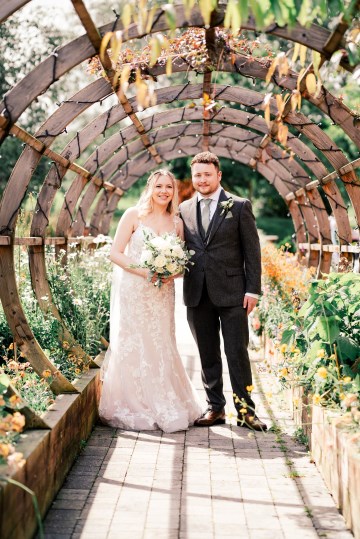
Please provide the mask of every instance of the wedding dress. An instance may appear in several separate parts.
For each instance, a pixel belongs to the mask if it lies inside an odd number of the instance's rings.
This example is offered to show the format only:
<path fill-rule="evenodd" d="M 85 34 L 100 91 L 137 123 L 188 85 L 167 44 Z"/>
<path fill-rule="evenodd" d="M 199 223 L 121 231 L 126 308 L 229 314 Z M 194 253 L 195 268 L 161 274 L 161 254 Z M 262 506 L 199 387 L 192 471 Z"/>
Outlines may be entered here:
<path fill-rule="evenodd" d="M 123 270 L 115 265 L 114 269 L 111 296 L 110 327 L 110 345 L 103 363 L 103 386 L 99 409 L 99 414 L 102 421 L 110 426 L 134 430 L 154 430 L 159 428 L 165 432 L 173 432 L 186 429 L 203 413 L 199 398 L 185 370 L 176 346 L 174 313 L 175 295 L 173 281 L 158 288 L 144 278 Z M 144 231 L 151 235 L 156 236 L 154 231 L 141 223 L 132 235 L 126 253 L 135 263 L 139 262 L 143 247 Z"/>

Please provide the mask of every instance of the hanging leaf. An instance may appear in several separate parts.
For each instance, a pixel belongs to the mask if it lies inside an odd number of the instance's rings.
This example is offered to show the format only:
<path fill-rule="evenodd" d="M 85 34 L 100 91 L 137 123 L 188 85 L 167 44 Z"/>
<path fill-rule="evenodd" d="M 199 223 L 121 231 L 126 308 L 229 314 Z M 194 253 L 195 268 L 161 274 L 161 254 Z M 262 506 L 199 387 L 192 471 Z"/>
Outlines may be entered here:
<path fill-rule="evenodd" d="M 186 18 L 189 18 L 191 14 L 191 12 L 195 4 L 195 0 L 183 0 L 183 4 Z"/>
<path fill-rule="evenodd" d="M 121 51 L 122 43 L 122 33 L 121 31 L 117 31 L 113 33 L 113 34 L 110 41 L 111 51 L 111 58 L 115 66 L 117 62 Z"/>
<path fill-rule="evenodd" d="M 278 58 L 276 57 L 272 62 L 267 72 L 266 78 L 265 79 L 265 83 L 268 84 L 269 84 L 277 66 L 278 62 Z"/>
<path fill-rule="evenodd" d="M 281 145 L 285 146 L 287 145 L 288 131 L 288 126 L 280 122 L 279 126 L 278 127 L 278 132 L 277 137 Z"/>
<path fill-rule="evenodd" d="M 121 19 L 124 29 L 126 29 L 127 30 L 131 23 L 132 17 L 132 6 L 130 3 L 126 3 L 123 8 L 122 12 Z"/>
<path fill-rule="evenodd" d="M 217 7 L 217 0 L 199 0 L 199 6 L 201 14 L 204 20 L 205 26 L 205 27 L 209 27 L 211 18 L 212 11 Z"/>
<path fill-rule="evenodd" d="M 172 59 L 170 55 L 167 59 L 166 64 L 166 75 L 169 76 L 172 74 Z"/>
<path fill-rule="evenodd" d="M 264 4 L 262 0 L 250 0 L 250 3 L 251 11 L 255 19 L 256 23 L 256 28 L 261 29 L 265 27 L 265 20 L 266 14 L 263 10 L 262 8 Z"/>
<path fill-rule="evenodd" d="M 161 38 L 157 35 L 150 40 L 149 45 L 151 50 L 150 61 L 150 63 L 149 61 L 151 67 L 156 63 L 161 53 L 162 47 Z"/>
<path fill-rule="evenodd" d="M 302 68 L 299 73 L 297 79 L 297 91 L 300 92 L 300 88 L 302 79 L 304 74 L 306 70 L 305 68 Z"/>
<path fill-rule="evenodd" d="M 151 33 L 154 17 L 156 11 L 156 7 L 154 6 L 153 6 L 148 13 L 146 24 L 146 32 L 147 34 Z"/>
<path fill-rule="evenodd" d="M 301 47 L 300 43 L 295 43 L 292 59 L 292 63 L 295 63 L 298 57 L 299 57 L 300 51 L 300 47 Z"/>
<path fill-rule="evenodd" d="M 311 95 L 315 95 L 315 94 L 317 90 L 317 83 L 315 75 L 313 73 L 309 73 L 306 77 L 306 86 L 307 90 Z"/>
<path fill-rule="evenodd" d="M 167 23 L 171 31 L 175 31 L 177 26 L 176 19 L 176 13 L 175 8 L 173 4 L 167 4 L 161 7 L 164 10 Z"/>
<path fill-rule="evenodd" d="M 141 111 L 145 108 L 146 108 L 148 101 L 148 87 L 147 85 L 142 78 L 140 70 L 138 69 L 136 73 L 136 79 L 135 83 L 136 89 L 136 95 L 138 107 L 138 110 Z"/>
<path fill-rule="evenodd" d="M 129 80 L 131 72 L 131 68 L 129 65 L 125 65 L 122 70 L 121 73 L 120 80 L 121 88 L 123 91 L 125 93 L 129 85 Z"/>
<path fill-rule="evenodd" d="M 100 59 L 103 64 L 105 60 L 105 51 L 107 50 L 109 42 L 113 35 L 113 32 L 107 32 L 102 39 L 99 52 Z"/>
<path fill-rule="evenodd" d="M 301 108 L 301 93 L 297 90 L 293 90 L 291 97 L 291 109 L 293 113 L 298 107 L 298 110 L 302 109 Z"/>
<path fill-rule="evenodd" d="M 318 52 L 314 50 L 312 50 L 312 60 L 314 72 L 317 77 L 320 78 L 320 74 L 319 70 L 321 61 L 321 54 Z"/>
<path fill-rule="evenodd" d="M 307 47 L 303 45 L 300 45 L 300 63 L 303 67 L 305 65 L 306 61 L 306 59 Z"/>
<path fill-rule="evenodd" d="M 270 105 L 272 94 L 273 93 L 269 93 L 265 95 L 262 107 L 264 111 L 264 118 L 270 130 L 272 124 L 271 120 L 270 109 Z"/>
<path fill-rule="evenodd" d="M 279 76 L 287 75 L 289 70 L 288 60 L 284 52 L 282 52 L 278 54 L 278 68 Z"/>

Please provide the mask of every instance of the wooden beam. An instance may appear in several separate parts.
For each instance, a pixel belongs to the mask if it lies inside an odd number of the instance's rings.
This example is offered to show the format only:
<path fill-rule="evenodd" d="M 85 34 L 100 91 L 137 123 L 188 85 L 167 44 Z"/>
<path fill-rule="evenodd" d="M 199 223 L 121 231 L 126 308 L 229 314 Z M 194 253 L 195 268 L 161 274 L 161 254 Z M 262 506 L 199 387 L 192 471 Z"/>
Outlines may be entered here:
<path fill-rule="evenodd" d="M 63 245 L 68 243 L 75 244 L 91 244 L 96 243 L 96 236 L 69 237 L 70 238 L 60 237 L 47 237 L 45 238 L 32 236 L 26 237 L 16 237 L 12 238 L 11 236 L 0 236 L 0 245 L 4 246 L 9 245 L 23 245 L 27 246 L 46 245 Z"/>
<path fill-rule="evenodd" d="M 157 164 L 163 163 L 158 153 L 155 146 L 151 144 L 141 121 L 137 116 L 124 92 L 119 84 L 119 80 L 112 67 L 112 62 L 106 50 L 101 58 L 99 55 L 99 59 L 109 79 L 115 93 L 119 101 L 123 107 L 126 113 L 135 126 L 145 147 Z M 82 0 L 71 0 L 86 32 L 94 48 L 97 52 L 99 54 L 101 44 L 101 36 L 84 4 Z"/>
<path fill-rule="evenodd" d="M 81 166 L 75 163 L 70 161 L 61 155 L 48 148 L 45 144 L 22 128 L 17 125 L 13 125 L 10 129 L 10 133 L 14 134 L 19 140 L 21 140 L 39 153 L 48 157 L 53 161 L 57 163 L 61 166 L 78 174 L 88 181 L 92 181 L 98 186 L 107 190 L 113 192 L 115 188 L 114 185 L 108 182 L 104 182 L 101 178 L 97 177 Z M 7 123 L 4 117 L 0 116 L 0 129 Z M 124 191 L 120 190 L 118 194 L 122 195 Z"/>

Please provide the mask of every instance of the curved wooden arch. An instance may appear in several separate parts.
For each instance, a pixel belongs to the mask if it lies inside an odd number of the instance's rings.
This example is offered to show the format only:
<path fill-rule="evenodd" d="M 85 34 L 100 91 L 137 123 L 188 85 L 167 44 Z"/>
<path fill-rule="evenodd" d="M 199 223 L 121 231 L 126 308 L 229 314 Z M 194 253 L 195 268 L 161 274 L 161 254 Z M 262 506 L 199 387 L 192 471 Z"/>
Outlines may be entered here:
<path fill-rule="evenodd" d="M 158 149 L 162 157 L 168 159 L 169 154 L 176 157 L 183 155 L 193 155 L 201 150 L 201 138 L 195 139 L 196 143 L 194 145 L 194 137 L 188 136 L 182 137 L 176 145 L 165 136 L 165 141 L 158 144 Z M 93 215 L 92 227 L 89 231 L 95 234 L 102 233 L 107 233 L 110 221 L 118 201 L 118 196 L 112 195 L 108 201 L 101 197 L 99 202 Z M 284 178 L 290 180 L 291 174 L 279 163 L 275 162 L 271 164 L 269 158 L 269 162 L 263 164 L 262 173 L 266 178 L 272 173 L 271 179 L 277 178 L 277 182 L 273 184 L 283 197 L 288 193 L 288 189 L 284 182 Z M 140 176 L 153 167 L 145 151 L 136 156 L 134 160 L 128 165 L 127 170 L 126 187 L 130 187 L 136 180 Z M 230 148 L 226 140 L 219 146 L 217 137 L 210 137 L 211 145 L 214 151 L 218 154 L 243 163 L 248 165 L 252 156 L 252 150 L 245 152 L 241 155 L 234 148 Z M 311 243 L 319 241 L 319 237 L 312 232 L 314 228 L 319 231 L 316 214 L 311 214 L 311 207 L 307 202 L 308 210 L 306 214 L 308 222 L 308 231 Z M 311 261 L 317 268 L 319 261 L 319 253 L 315 252 Z M 330 241 L 329 224 L 323 240 L 325 242 Z M 317 214 L 326 208 L 320 206 L 316 210 Z M 246 149 L 244 144 L 240 142 L 242 150 Z M 298 228 L 299 222 L 295 223 L 295 229 Z M 325 272 L 325 267 L 328 269 L 326 265 L 321 270 Z M 270 169 L 270 174 L 266 169 Z M 99 223 L 98 227 L 95 223 Z M 324 263 L 326 264 L 326 257 Z"/>
<path fill-rule="evenodd" d="M 56 372 L 35 340 L 25 318 L 16 286 L 13 258 L 13 241 L 18 211 L 34 171 L 43 153 L 74 118 L 94 103 L 113 93 L 113 87 L 104 79 L 99 79 L 65 102 L 45 123 L 36 134 L 34 140 L 42 143 L 26 147 L 11 176 L 0 203 L 0 236 L 9 236 L 10 245 L 0 245 L 0 294 L 10 327 L 17 342 L 35 363 L 34 369 L 41 375 L 43 370 L 50 369 L 54 379 L 52 387 L 55 392 L 77 391 L 68 381 Z M 327 242 L 329 230 L 323 203 L 318 191 L 308 185 L 306 169 L 319 180 L 324 179 L 325 166 L 292 135 L 289 140 L 299 160 L 280 159 L 276 144 L 267 144 L 275 158 L 264 156 L 263 163 L 256 160 L 258 171 L 271 181 L 286 201 L 294 221 L 298 240 L 305 240 L 305 230 L 311 241 Z M 9 92 L 0 106 L 0 140 L 4 139 L 15 122 L 30 103 L 63 75 L 97 52 L 98 48 L 90 33 L 76 39 L 60 48 L 32 71 Z M 120 153 L 111 160 L 107 152 L 115 140 L 110 140 L 98 148 L 95 163 L 95 170 L 99 169 L 102 177 L 94 179 L 80 202 L 78 216 L 84 210 L 92 192 L 97 193 L 107 179 L 112 179 L 114 187 L 122 181 L 114 166 L 121 166 L 129 186 L 141 172 L 158 166 L 144 148 L 144 139 L 139 140 L 139 131 L 128 129 L 129 142 L 121 139 L 126 151 L 137 157 L 123 167 Z M 83 130 L 64 150 L 60 159 L 53 164 L 38 198 L 37 211 L 32 224 L 32 234 L 45 238 L 47 220 L 54 196 L 70 163 L 74 162 L 93 139 Z M 255 115 L 251 120 L 257 127 L 239 123 L 251 131 L 255 146 L 240 140 L 249 137 L 243 129 L 231 125 L 226 127 L 222 138 L 217 137 L 216 130 L 219 125 L 220 112 L 210 118 L 212 125 L 206 136 L 213 149 L 221 156 L 239 160 L 241 156 L 232 153 L 241 150 L 245 164 L 250 165 L 260 147 L 264 124 L 263 120 Z M 322 152 L 327 162 L 338 171 L 349 164 L 339 148 L 314 125 L 298 113 L 290 113 L 283 119 L 294 129 L 302 133 Z M 190 124 L 189 133 L 179 131 L 182 127 L 181 121 L 172 122 L 161 138 L 152 124 L 146 128 L 153 135 L 152 144 L 159 142 L 164 158 L 178 157 L 178 150 L 192 156 L 195 149 L 193 142 L 200 124 Z M 317 99 L 305 93 L 305 98 L 342 127 L 345 133 L 360 147 L 360 132 L 353 124 L 353 116 L 347 107 L 324 89 Z M 307 29 L 297 26 L 290 31 L 273 26 L 266 31 L 274 35 L 309 45 L 327 58 L 330 53 L 327 46 L 331 33 L 326 29 L 313 25 Z M 268 63 L 238 55 L 233 63 L 224 63 L 218 69 L 258 79 L 265 79 L 269 67 Z M 30 247 L 30 262 L 32 279 L 39 301 L 48 291 L 43 245 Z M 107 191 L 101 196 L 91 219 L 93 228 L 107 229 L 122 190 L 118 190 L 108 196 Z M 351 231 L 340 194 L 334 181 L 322 186 L 330 201 L 344 233 L 342 241 L 347 242 Z M 204 84 L 195 89 L 199 98 L 204 88 L 214 91 L 215 99 L 241 102 L 238 88 L 211 87 L 211 77 L 205 73 Z M 359 182 L 353 169 L 341 176 L 360 222 Z M 87 173 L 81 177 L 81 181 L 73 182 L 71 204 L 66 210 L 70 219 L 91 176 Z M 200 12 L 196 8 L 187 21 L 182 6 L 175 6 L 178 27 L 204 26 Z M 119 107 L 112 107 L 106 116 L 101 115 L 92 123 L 101 122 L 103 130 L 128 115 Z M 275 73 L 272 81 L 282 89 L 295 89 L 298 75 L 293 73 L 281 78 Z M 329 266 L 329 256 L 310 251 L 310 263 L 322 270 Z M 150 32 L 166 31 L 168 27 L 164 10 L 159 9 Z M 255 102 L 261 95 L 243 89 L 241 98 L 248 107 L 260 108 L 262 102 Z M 6 17 L 27 1 L 11 0 L 6 8 L 0 8 L 0 17 Z M 220 26 L 224 18 L 224 5 L 212 14 L 211 26 Z M 126 39 L 136 39 L 141 37 L 136 26 L 131 24 Z M 121 22 L 101 27 L 102 32 L 121 28 Z M 50 309 L 61 320 L 59 313 L 51 304 L 40 304 L 44 310 Z M 150 71 L 156 75 L 164 72 L 164 67 L 156 65 Z M 183 71 L 189 67 L 179 62 L 174 71 Z M 250 17 L 244 28 L 254 30 L 254 24 Z M 174 137 L 182 136 L 180 143 L 173 145 Z M 223 111 L 224 122 L 232 123 Z M 119 139 L 124 136 L 124 129 L 119 132 Z M 272 103 L 272 114 L 278 112 Z M 197 121 L 195 114 L 191 121 Z M 168 133 L 168 140 L 162 140 Z"/>

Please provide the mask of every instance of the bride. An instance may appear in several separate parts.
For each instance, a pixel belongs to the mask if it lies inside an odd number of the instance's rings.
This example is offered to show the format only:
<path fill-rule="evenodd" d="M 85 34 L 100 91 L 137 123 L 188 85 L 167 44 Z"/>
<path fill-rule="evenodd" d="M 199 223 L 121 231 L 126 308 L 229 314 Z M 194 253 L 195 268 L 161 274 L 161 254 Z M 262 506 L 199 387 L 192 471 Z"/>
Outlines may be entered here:
<path fill-rule="evenodd" d="M 185 370 L 178 352 L 175 339 L 174 304 L 175 299 L 173 278 L 163 278 L 161 287 L 154 287 L 155 275 L 152 282 L 148 282 L 148 270 L 132 266 L 139 263 L 143 247 L 144 233 L 155 237 L 169 232 L 183 238 L 183 223 L 176 215 L 178 210 L 177 187 L 173 174 L 165 170 L 157 170 L 150 175 L 145 189 L 136 207 L 126 210 L 118 225 L 110 255 L 114 268 L 111 296 L 110 323 L 110 345 L 103 364 L 103 386 L 99 409 L 101 422 L 114 427 L 135 430 L 150 430 L 161 429 L 165 432 L 173 432 L 187 429 L 203 413 L 199 398 Z"/>

